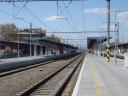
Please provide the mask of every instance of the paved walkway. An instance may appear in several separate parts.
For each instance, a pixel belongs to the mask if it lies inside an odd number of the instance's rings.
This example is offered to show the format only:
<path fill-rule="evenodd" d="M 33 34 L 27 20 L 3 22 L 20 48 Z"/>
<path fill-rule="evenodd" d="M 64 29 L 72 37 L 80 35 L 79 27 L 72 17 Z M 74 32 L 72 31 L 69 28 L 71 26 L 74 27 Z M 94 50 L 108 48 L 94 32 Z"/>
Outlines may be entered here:
<path fill-rule="evenodd" d="M 128 68 L 124 68 L 123 65 L 123 60 L 119 59 L 117 59 L 117 64 L 115 64 L 114 59 L 115 58 L 111 58 L 111 62 L 110 63 L 106 62 L 106 58 L 104 57 L 99 57 L 91 54 L 87 54 L 87 56 L 85 58 L 80 74 L 78 79 L 72 96 L 128 96 Z"/>

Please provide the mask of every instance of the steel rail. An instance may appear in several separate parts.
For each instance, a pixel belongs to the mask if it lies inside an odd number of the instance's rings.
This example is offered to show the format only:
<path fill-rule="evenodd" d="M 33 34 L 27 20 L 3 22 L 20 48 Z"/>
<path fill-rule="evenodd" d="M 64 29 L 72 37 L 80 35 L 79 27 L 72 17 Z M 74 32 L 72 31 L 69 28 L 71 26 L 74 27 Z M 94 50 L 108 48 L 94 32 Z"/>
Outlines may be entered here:
<path fill-rule="evenodd" d="M 83 56 L 77 65 L 73 70 L 66 80 L 61 86 L 57 92 L 56 92 L 55 96 L 61 96 L 64 90 L 68 84 L 72 77 L 75 72 L 80 64 L 81 64 L 84 58 L 84 56 Z"/>
<path fill-rule="evenodd" d="M 55 76 L 63 70 L 70 65 L 79 58 L 82 56 L 80 55 L 78 56 L 74 59 L 72 60 L 68 63 L 54 72 L 45 77 L 44 79 L 39 81 L 40 82 L 37 82 L 28 88 L 24 90 L 17 94 L 17 96 L 29 96 L 31 94 L 41 86 L 45 84 Z M 58 92 L 58 91 L 57 90 L 57 92 Z M 55 93 L 56 93 L 56 92 L 55 91 Z"/>

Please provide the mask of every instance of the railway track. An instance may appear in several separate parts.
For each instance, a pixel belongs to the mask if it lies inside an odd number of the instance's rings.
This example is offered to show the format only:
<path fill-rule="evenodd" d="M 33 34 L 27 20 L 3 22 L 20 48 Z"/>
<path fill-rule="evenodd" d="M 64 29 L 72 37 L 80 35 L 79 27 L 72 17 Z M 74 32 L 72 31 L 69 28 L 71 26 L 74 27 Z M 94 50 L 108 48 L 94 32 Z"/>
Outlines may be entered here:
<path fill-rule="evenodd" d="M 63 67 L 67 64 L 80 56 L 80 54 L 77 54 L 69 57 L 65 57 L 55 61 L 56 62 L 47 62 L 47 64 L 42 64 L 38 66 L 37 67 L 37 63 L 35 68 L 34 66 L 32 67 L 31 65 L 32 68 L 23 69 L 22 71 L 15 70 L 14 74 L 13 72 L 11 73 L 6 73 L 9 74 L 2 77 L 0 77 L 0 96 L 16 96 L 16 94 L 22 92 L 22 90 L 23 90 L 30 87 L 31 86 L 32 86 L 37 82 L 41 81 L 41 80 L 46 78 L 50 74 L 54 73 L 55 71 L 56 70 L 57 70 Z M 17 71 L 19 72 L 16 72 Z"/>
<path fill-rule="evenodd" d="M 56 71 L 51 74 L 49 74 L 46 78 L 41 80 L 37 82 L 33 85 L 17 94 L 17 96 L 61 96 L 61 95 L 69 82 L 70 82 L 70 80 L 77 69 L 82 62 L 82 61 L 84 57 L 84 55 L 81 55 L 72 60 L 68 63 L 62 67 L 57 69 Z"/>

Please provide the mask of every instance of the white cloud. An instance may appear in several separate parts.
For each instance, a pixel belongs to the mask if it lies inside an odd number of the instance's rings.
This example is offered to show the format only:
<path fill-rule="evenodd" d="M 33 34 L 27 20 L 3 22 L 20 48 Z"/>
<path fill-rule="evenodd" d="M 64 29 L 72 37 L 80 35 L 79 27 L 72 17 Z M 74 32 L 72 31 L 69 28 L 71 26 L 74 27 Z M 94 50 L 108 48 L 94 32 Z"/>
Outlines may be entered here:
<path fill-rule="evenodd" d="M 127 28 L 128 26 L 128 21 L 126 24 Z"/>
<path fill-rule="evenodd" d="M 115 29 L 115 24 L 112 24 L 110 27 L 110 28 L 113 32 Z"/>
<path fill-rule="evenodd" d="M 112 31 L 116 30 L 115 29 L 115 24 L 113 24 L 115 23 L 111 24 L 110 29 Z M 107 25 L 105 24 L 101 26 L 101 29 L 105 31 L 106 29 L 107 31 Z"/>
<path fill-rule="evenodd" d="M 54 16 L 46 17 L 45 20 L 50 21 L 55 21 L 59 19 L 65 19 L 65 17 L 61 16 L 60 16 L 52 15 Z"/>
<path fill-rule="evenodd" d="M 85 14 L 86 13 L 97 14 L 106 14 L 107 10 L 106 8 L 92 8 L 88 9 L 84 9 Z"/>
<path fill-rule="evenodd" d="M 120 22 L 122 22 L 127 23 L 128 19 L 128 12 L 126 11 L 118 13 L 117 18 L 119 21 Z"/>

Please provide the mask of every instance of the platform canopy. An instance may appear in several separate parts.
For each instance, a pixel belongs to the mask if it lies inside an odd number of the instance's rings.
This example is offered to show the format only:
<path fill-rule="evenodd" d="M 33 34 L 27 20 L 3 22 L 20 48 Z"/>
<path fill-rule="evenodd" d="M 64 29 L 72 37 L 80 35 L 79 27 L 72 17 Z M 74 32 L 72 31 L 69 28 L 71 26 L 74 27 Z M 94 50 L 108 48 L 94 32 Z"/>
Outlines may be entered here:
<path fill-rule="evenodd" d="M 64 46 L 69 47 L 75 49 L 76 49 L 78 48 L 71 45 L 67 44 L 66 44 L 59 42 L 56 41 L 47 37 L 42 37 L 44 38 L 40 37 L 30 37 L 32 38 L 28 37 L 23 37 L 24 40 L 30 40 L 34 42 L 35 41 L 42 41 L 55 44 Z"/>

